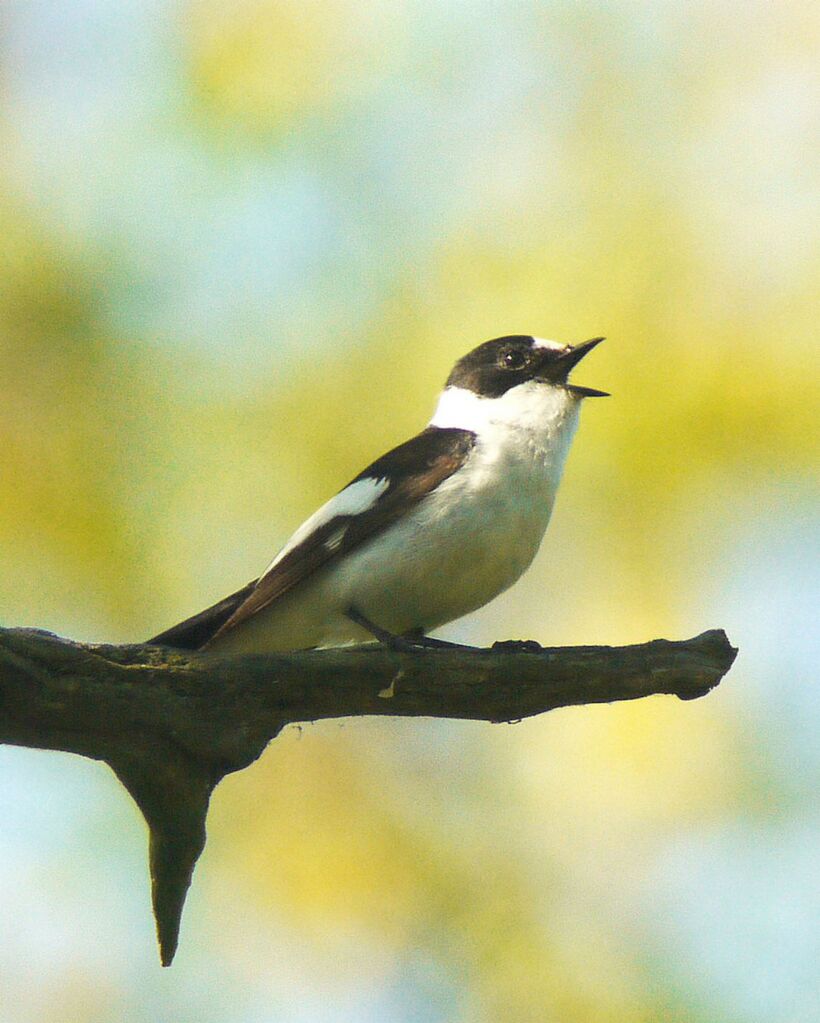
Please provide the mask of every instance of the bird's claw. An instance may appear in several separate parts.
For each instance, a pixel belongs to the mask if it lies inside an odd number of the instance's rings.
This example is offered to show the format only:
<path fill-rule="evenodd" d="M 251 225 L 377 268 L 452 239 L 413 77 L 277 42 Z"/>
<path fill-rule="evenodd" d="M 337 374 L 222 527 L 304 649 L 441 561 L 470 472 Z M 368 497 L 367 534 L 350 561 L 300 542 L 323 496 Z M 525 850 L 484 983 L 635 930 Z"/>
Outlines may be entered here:
<path fill-rule="evenodd" d="M 493 652 L 506 653 L 540 653 L 543 649 L 541 644 L 533 640 L 505 640 L 494 642 L 491 649 Z"/>

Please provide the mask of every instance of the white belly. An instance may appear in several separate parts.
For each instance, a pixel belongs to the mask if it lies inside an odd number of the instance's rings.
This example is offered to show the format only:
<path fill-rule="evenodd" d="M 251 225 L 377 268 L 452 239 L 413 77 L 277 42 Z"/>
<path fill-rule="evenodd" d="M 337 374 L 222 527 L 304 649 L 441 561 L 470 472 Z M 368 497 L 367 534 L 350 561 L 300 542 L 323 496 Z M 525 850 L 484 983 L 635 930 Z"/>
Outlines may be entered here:
<path fill-rule="evenodd" d="M 552 507 L 552 498 L 531 482 L 525 493 L 520 486 L 479 487 L 469 492 L 456 483 L 447 490 L 445 485 L 395 528 L 363 549 L 350 570 L 350 592 L 363 613 L 396 633 L 419 627 L 428 631 L 481 607 L 514 583 L 531 563 L 542 540 Z"/>
<path fill-rule="evenodd" d="M 328 564 L 257 615 L 213 644 L 215 650 L 250 651 L 298 649 L 366 641 L 372 637 L 345 617 L 345 610 L 352 605 L 379 626 L 398 634 L 417 628 L 427 632 L 477 609 L 513 584 L 533 560 L 549 521 L 565 453 L 554 460 L 542 450 L 517 447 L 514 455 L 479 443 L 464 468 L 444 482 L 405 517 L 340 560 Z"/>

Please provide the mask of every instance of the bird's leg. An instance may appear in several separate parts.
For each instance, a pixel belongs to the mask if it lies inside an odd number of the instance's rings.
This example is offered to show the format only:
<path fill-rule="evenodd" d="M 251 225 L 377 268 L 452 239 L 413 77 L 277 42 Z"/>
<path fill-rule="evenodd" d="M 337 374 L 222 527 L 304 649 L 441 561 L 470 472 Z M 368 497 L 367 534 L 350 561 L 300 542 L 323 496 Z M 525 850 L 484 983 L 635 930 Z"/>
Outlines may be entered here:
<path fill-rule="evenodd" d="M 390 632 L 375 624 L 354 606 L 350 606 L 345 613 L 348 618 L 366 631 L 385 646 L 391 649 L 404 652 L 408 652 L 417 649 L 416 645 L 410 640 L 404 637 Z"/>
<path fill-rule="evenodd" d="M 421 628 L 417 628 L 404 633 L 404 637 L 414 643 L 416 646 L 433 649 L 450 649 L 473 650 L 478 648 L 467 645 L 426 636 Z"/>
<path fill-rule="evenodd" d="M 398 635 L 380 627 L 373 622 L 354 606 L 347 608 L 346 614 L 348 618 L 368 632 L 381 643 L 390 649 L 405 652 L 412 652 L 422 649 L 430 648 L 443 649 L 476 649 L 471 647 L 432 638 L 424 635 L 421 629 L 415 629 L 403 635 Z"/>

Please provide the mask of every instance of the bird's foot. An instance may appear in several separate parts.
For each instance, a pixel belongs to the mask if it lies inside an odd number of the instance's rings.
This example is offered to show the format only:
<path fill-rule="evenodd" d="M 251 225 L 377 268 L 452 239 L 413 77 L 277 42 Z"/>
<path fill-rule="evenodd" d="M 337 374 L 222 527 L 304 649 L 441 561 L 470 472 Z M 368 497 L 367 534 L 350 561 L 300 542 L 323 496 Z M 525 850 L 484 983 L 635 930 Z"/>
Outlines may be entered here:
<path fill-rule="evenodd" d="M 531 640 L 504 640 L 494 642 L 491 649 L 493 652 L 506 653 L 538 653 L 542 652 L 544 648 L 537 641 Z"/>
<path fill-rule="evenodd" d="M 473 650 L 478 649 L 472 646 L 439 639 L 431 637 L 425 635 L 421 629 L 415 629 L 405 634 L 405 638 L 417 647 L 432 649 L 442 649 Z"/>
<path fill-rule="evenodd" d="M 421 649 L 452 649 L 471 650 L 475 648 L 425 636 L 421 629 L 415 629 L 403 635 L 399 635 L 382 628 L 374 623 L 355 607 L 351 606 L 346 613 L 347 617 L 366 631 L 389 649 L 401 652 L 416 652 Z"/>

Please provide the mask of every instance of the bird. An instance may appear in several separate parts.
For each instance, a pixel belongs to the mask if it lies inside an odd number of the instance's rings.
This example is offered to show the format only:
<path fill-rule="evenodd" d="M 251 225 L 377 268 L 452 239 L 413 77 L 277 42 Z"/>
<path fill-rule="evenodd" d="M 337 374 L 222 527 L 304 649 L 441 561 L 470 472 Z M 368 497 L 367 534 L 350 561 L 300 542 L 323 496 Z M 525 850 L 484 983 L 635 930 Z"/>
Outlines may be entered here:
<path fill-rule="evenodd" d="M 570 382 L 569 372 L 605 338 L 599 337 L 574 345 L 514 333 L 479 344 L 454 364 L 427 428 L 374 461 L 298 527 L 261 575 L 224 599 L 148 640 L 150 644 L 218 653 L 267 653 L 381 642 L 399 649 L 452 645 L 427 634 L 483 606 L 516 582 L 534 560 L 547 528 L 583 400 L 608 393 Z"/>

